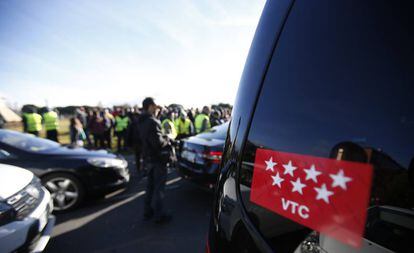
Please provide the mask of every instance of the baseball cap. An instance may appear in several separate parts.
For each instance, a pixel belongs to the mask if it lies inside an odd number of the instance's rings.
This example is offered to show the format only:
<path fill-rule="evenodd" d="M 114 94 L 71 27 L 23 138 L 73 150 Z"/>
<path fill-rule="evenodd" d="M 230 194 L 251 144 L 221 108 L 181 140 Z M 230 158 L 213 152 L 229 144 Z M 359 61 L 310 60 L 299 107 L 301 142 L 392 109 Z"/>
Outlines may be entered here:
<path fill-rule="evenodd" d="M 155 102 L 154 98 L 150 97 L 148 97 L 144 99 L 142 103 L 144 111 L 145 110 L 147 110 L 148 109 L 150 105 L 154 105 L 158 107 L 159 107 Z"/>

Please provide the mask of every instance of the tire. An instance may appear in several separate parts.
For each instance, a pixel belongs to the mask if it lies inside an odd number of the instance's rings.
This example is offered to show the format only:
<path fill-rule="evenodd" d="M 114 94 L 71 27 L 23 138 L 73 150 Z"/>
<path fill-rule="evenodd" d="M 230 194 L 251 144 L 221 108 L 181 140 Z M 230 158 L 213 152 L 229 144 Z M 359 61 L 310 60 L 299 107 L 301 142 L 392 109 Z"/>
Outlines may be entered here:
<path fill-rule="evenodd" d="M 42 183 L 45 187 L 50 193 L 53 200 L 54 208 L 54 212 L 64 212 L 75 209 L 77 207 L 81 204 L 85 196 L 85 191 L 84 187 L 80 181 L 75 177 L 69 174 L 65 173 L 53 173 L 46 176 L 42 178 Z"/>

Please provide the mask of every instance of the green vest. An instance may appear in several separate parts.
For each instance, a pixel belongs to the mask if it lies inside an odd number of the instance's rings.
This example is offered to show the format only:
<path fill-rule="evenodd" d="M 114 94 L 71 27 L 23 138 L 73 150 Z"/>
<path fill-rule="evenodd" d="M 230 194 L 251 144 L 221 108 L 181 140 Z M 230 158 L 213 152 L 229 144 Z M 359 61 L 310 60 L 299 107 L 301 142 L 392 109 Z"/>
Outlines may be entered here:
<path fill-rule="evenodd" d="M 42 127 L 42 119 L 41 115 L 40 115 L 36 113 L 28 113 L 30 114 L 26 114 L 27 130 L 29 132 L 41 131 Z"/>
<path fill-rule="evenodd" d="M 127 129 L 129 121 L 129 118 L 125 116 L 125 117 L 116 116 L 115 119 L 116 124 L 115 129 L 116 132 L 120 132 Z"/>
<path fill-rule="evenodd" d="M 162 123 L 162 129 L 164 134 L 167 134 L 165 127 L 166 124 L 170 124 L 169 125 L 171 129 L 171 133 L 174 140 L 177 136 L 177 131 L 173 122 L 173 121 L 167 118 L 168 119 L 163 120 Z"/>
<path fill-rule="evenodd" d="M 202 114 L 197 115 L 195 119 L 195 129 L 197 134 L 200 133 L 203 125 L 203 121 L 206 120 L 207 120 L 207 129 L 204 130 L 206 130 L 211 128 L 210 120 L 208 116 L 202 113 Z"/>
<path fill-rule="evenodd" d="M 190 134 L 190 130 L 191 122 L 189 119 L 185 119 L 184 123 L 181 119 L 178 120 L 178 124 L 177 131 L 178 129 L 178 134 L 183 134 L 188 135 Z"/>
<path fill-rule="evenodd" d="M 52 112 L 46 112 L 43 116 L 45 127 L 46 131 L 53 130 L 57 130 L 58 128 L 58 116 L 56 112 L 50 111 Z"/>

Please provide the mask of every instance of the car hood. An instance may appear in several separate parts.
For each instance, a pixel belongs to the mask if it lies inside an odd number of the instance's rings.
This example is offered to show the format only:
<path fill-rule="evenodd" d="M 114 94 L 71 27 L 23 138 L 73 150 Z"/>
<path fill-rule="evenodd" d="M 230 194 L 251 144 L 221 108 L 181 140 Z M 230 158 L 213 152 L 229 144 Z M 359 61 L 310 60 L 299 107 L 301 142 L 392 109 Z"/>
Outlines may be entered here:
<path fill-rule="evenodd" d="M 11 196 L 21 190 L 31 182 L 33 178 L 33 173 L 27 170 L 17 167 L 9 165 L 0 164 L 0 198 L 5 199 Z"/>
<path fill-rule="evenodd" d="M 117 156 L 105 150 L 101 150 L 93 151 L 82 148 L 70 148 L 63 146 L 58 148 L 50 150 L 45 151 L 42 153 L 49 155 L 65 156 L 72 157 L 99 157 L 112 158 L 116 158 Z"/>

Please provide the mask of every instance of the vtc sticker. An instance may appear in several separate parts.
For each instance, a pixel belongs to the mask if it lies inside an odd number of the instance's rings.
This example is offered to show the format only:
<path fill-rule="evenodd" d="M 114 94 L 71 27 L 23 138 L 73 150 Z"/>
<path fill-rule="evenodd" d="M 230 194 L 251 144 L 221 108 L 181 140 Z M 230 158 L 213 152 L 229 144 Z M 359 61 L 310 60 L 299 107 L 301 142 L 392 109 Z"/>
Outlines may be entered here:
<path fill-rule="evenodd" d="M 267 209 L 328 236 L 355 247 L 360 247 L 366 220 L 366 215 L 370 193 L 373 169 L 370 164 L 330 159 L 262 149 L 257 149 L 256 153 L 250 199 L 253 202 Z"/>

